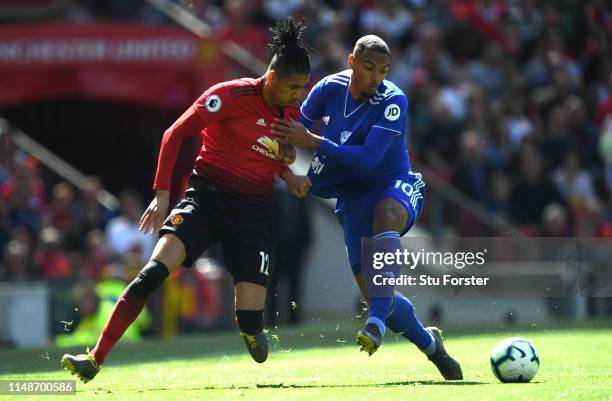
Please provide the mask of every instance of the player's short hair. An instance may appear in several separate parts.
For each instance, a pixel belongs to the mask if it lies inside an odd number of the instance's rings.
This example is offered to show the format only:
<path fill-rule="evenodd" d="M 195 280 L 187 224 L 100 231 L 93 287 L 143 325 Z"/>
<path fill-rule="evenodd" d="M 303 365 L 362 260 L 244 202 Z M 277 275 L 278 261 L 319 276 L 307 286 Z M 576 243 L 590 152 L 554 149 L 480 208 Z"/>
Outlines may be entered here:
<path fill-rule="evenodd" d="M 390 51 L 388 46 L 383 39 L 375 35 L 366 35 L 357 40 L 352 53 L 356 56 L 366 50 L 370 50 L 382 53 L 390 56 Z"/>
<path fill-rule="evenodd" d="M 310 73 L 310 54 L 314 53 L 314 49 L 305 41 L 303 32 L 305 28 L 303 18 L 298 24 L 290 17 L 282 19 L 277 20 L 274 25 L 270 30 L 272 33 L 272 39 L 269 45 L 273 53 L 272 59 L 270 63 L 270 69 L 273 69 L 283 75 L 298 74 L 303 74 L 305 75 Z"/>

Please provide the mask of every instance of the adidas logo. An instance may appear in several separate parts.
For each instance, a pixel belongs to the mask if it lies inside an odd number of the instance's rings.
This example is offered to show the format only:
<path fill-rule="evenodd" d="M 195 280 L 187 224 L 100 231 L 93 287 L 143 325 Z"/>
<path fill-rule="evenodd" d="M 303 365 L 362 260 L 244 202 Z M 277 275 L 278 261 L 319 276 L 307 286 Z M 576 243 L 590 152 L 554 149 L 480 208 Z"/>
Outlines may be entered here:
<path fill-rule="evenodd" d="M 328 125 L 330 120 L 330 116 L 324 116 L 322 119 L 323 123 L 326 125 Z"/>
<path fill-rule="evenodd" d="M 257 125 L 262 126 L 266 126 L 266 123 L 264 119 L 262 118 L 260 118 L 256 123 Z"/>

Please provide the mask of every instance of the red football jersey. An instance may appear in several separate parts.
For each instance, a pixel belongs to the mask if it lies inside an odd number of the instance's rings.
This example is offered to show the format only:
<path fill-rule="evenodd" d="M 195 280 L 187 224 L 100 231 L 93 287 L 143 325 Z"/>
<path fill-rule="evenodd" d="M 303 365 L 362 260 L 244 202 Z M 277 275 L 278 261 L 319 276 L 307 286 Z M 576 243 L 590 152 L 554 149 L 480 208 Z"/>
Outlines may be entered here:
<path fill-rule="evenodd" d="M 286 117 L 298 119 L 300 110 L 294 107 L 280 108 L 269 108 L 263 97 L 263 77 L 256 79 L 244 78 L 214 85 L 202 94 L 197 100 L 165 133 L 162 141 L 154 189 L 170 189 L 172 174 L 180 144 L 185 137 L 199 133 L 202 135 L 202 146 L 194 165 L 193 172 L 206 178 L 225 189 L 252 196 L 269 196 L 275 176 L 279 174 L 287 167 L 276 159 L 278 144 L 270 131 L 270 125 L 275 118 Z"/>

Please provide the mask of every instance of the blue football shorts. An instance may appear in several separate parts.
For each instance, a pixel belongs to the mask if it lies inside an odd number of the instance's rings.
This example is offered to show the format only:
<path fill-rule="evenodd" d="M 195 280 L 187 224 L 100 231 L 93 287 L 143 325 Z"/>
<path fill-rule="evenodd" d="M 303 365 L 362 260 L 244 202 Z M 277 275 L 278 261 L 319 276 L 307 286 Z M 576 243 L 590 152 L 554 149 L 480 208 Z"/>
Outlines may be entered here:
<path fill-rule="evenodd" d="M 420 173 L 409 172 L 408 174 L 379 186 L 371 187 L 349 193 L 339 198 L 336 213 L 338 219 L 343 229 L 346 248 L 350 265 L 354 275 L 361 272 L 361 241 L 363 237 L 372 237 L 373 216 L 376 205 L 383 199 L 390 198 L 395 200 L 405 207 L 409 217 L 407 223 L 399 235 L 404 235 L 412 226 L 422 211 L 423 205 L 425 184 Z"/>

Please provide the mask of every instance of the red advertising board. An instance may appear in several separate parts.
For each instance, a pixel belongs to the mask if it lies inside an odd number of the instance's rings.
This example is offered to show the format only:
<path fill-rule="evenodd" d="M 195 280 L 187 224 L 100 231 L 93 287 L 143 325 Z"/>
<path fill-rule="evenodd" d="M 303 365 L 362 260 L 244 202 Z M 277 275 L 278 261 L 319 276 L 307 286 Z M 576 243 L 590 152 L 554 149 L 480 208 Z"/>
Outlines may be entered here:
<path fill-rule="evenodd" d="M 147 26 L 134 24 L 101 23 L 85 25 L 59 24 L 30 24 L 16 25 L 0 28 L 0 105 L 12 105 L 45 99 L 76 97 L 134 102 L 164 107 L 183 107 L 189 104 L 208 86 L 224 79 L 226 58 L 221 51 L 220 44 L 213 38 L 200 38 L 180 28 Z"/>

